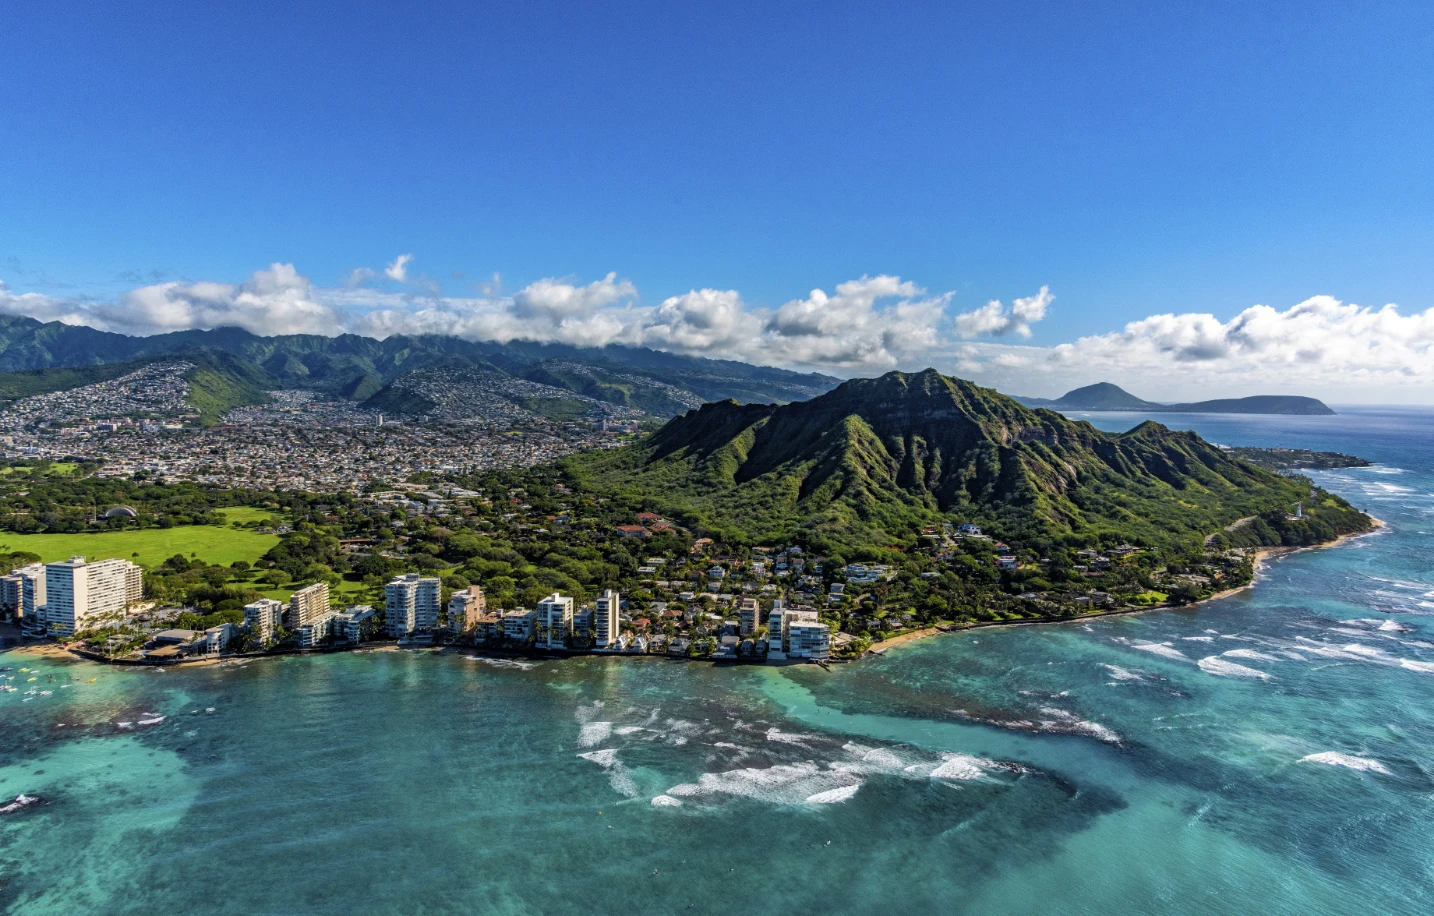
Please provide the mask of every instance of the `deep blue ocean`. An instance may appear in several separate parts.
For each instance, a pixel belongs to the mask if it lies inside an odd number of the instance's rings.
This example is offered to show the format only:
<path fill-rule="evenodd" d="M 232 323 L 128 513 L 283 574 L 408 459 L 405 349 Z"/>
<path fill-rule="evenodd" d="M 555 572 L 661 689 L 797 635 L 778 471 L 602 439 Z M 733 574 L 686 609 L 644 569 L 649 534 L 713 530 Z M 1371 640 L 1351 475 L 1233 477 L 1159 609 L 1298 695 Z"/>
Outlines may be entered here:
<path fill-rule="evenodd" d="M 1374 468 L 1315 474 L 1318 481 L 1388 523 L 1382 532 L 1271 562 L 1251 590 L 1195 608 L 1060 625 L 982 630 L 928 639 L 860 663 L 821 668 L 724 668 L 657 660 L 588 660 L 530 663 L 398 651 L 279 659 L 186 670 L 132 671 L 0 653 L 14 686 L 46 686 L 48 698 L 0 693 L 0 798 L 39 792 L 48 803 L 0 819 L 0 911 L 23 916 L 179 912 L 250 914 L 846 913 L 1275 914 L 1429 913 L 1434 911 L 1434 412 L 1391 408 L 1343 408 L 1337 417 L 1155 416 L 1223 444 L 1296 446 L 1350 452 L 1378 462 Z M 1075 415 L 1116 431 L 1147 418 L 1136 414 Z"/>

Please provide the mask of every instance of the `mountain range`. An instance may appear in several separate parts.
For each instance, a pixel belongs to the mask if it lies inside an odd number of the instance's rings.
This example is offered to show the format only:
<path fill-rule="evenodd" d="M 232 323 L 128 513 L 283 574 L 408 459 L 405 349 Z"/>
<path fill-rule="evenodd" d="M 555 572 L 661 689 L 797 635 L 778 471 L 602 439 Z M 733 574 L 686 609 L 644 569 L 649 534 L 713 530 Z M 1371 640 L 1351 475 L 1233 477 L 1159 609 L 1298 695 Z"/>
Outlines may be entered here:
<path fill-rule="evenodd" d="M 1146 401 L 1111 383 L 1103 382 L 1069 391 L 1059 399 L 1049 399 L 1015 396 L 1016 400 L 1027 406 L 1063 410 L 1196 413 L 1277 414 L 1284 415 L 1332 415 L 1336 412 L 1317 399 L 1300 396 L 1277 396 L 1269 395 L 1169 404 Z"/>
<path fill-rule="evenodd" d="M 1308 480 L 1283 477 L 1232 457 L 1192 432 L 1176 432 L 1150 420 L 1122 434 L 1109 434 L 1052 410 L 1032 409 L 998 392 L 930 370 L 853 380 L 811 400 L 779 406 L 719 401 L 685 413 L 636 446 L 568 458 L 569 470 L 583 486 L 622 494 L 736 542 L 803 541 L 820 549 L 910 547 L 924 526 L 967 521 L 1029 544 L 1085 544 L 1110 540 L 1148 546 L 1198 548 L 1206 536 L 1251 515 L 1282 519 L 1301 501 L 1311 522 L 1304 533 L 1362 530 L 1370 521 L 1339 498 L 1312 488 Z"/>
<path fill-rule="evenodd" d="M 18 397 L 103 381 L 155 359 L 220 354 L 227 358 L 208 367 L 214 372 L 234 372 L 235 394 L 272 388 L 306 388 L 361 402 L 375 398 L 389 410 L 403 411 L 408 401 L 393 383 L 413 373 L 442 368 L 463 368 L 508 375 L 661 416 L 673 416 L 701 402 L 726 399 L 783 403 L 812 397 L 834 388 L 840 380 L 829 376 L 668 353 L 645 348 L 613 345 L 597 348 L 516 341 L 501 343 L 434 335 L 388 337 L 382 340 L 349 334 L 330 337 L 307 335 L 260 336 L 239 328 L 188 330 L 146 337 L 135 337 L 57 322 L 43 323 L 28 317 L 0 316 L 0 374 L 0 397 Z"/>

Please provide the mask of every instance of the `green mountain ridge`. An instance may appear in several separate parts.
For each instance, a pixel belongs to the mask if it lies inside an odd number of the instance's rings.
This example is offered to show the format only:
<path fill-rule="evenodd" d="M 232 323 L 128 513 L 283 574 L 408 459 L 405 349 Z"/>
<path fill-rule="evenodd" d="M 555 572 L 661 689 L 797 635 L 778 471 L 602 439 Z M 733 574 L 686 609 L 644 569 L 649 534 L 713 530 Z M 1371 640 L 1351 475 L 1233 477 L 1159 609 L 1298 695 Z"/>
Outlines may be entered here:
<path fill-rule="evenodd" d="M 1049 399 L 1015 396 L 1016 400 L 1029 407 L 1062 410 L 1197 413 L 1233 413 L 1287 415 L 1334 415 L 1334 411 L 1317 399 L 1300 396 L 1265 395 L 1170 404 L 1146 401 L 1111 383 L 1103 382 L 1069 391 L 1059 399 Z"/>
<path fill-rule="evenodd" d="M 1313 489 L 1307 480 L 1279 476 L 1233 458 L 1192 432 L 1176 432 L 1151 421 L 1116 436 L 1048 410 L 1034 410 L 1003 394 L 931 370 L 850 381 L 809 401 L 780 406 L 712 403 L 676 418 L 637 446 L 568 458 L 569 471 L 588 487 L 622 492 L 731 539 L 755 542 L 804 541 L 820 548 L 912 546 L 924 525 L 972 522 L 1014 541 L 1071 543 L 1122 542 L 1161 547 L 1192 546 L 1240 518 L 1290 513 L 1297 502 L 1337 533 L 1369 525 L 1368 519 L 1337 497 Z"/>
<path fill-rule="evenodd" d="M 786 402 L 808 398 L 832 389 L 840 380 L 824 375 L 667 353 L 645 348 L 614 345 L 598 348 L 527 342 L 472 341 L 440 335 L 394 336 L 381 340 L 350 334 L 327 337 L 315 335 L 259 336 L 238 328 L 181 331 L 147 337 L 137 337 L 24 317 L 0 316 L 0 373 L 81 369 L 203 352 L 224 353 L 258 367 L 277 388 L 307 388 L 362 402 L 403 376 L 420 369 L 458 365 L 527 377 L 531 373 L 543 373 L 543 381 L 581 394 L 669 416 L 687 408 L 690 399 Z"/>

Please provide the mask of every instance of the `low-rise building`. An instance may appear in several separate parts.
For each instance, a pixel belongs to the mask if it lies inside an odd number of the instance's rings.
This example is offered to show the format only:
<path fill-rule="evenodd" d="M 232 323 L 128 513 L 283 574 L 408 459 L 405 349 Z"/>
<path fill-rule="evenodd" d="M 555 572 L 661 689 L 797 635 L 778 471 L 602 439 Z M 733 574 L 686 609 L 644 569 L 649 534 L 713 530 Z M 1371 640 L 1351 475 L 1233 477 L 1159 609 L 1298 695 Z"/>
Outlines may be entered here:
<path fill-rule="evenodd" d="M 520 643 L 527 643 L 531 641 L 534 635 L 536 612 L 529 610 L 513 610 L 503 614 L 501 625 L 502 635 L 505 640 Z"/>
<path fill-rule="evenodd" d="M 371 631 L 376 629 L 377 610 L 369 605 L 355 605 L 335 615 L 331 627 L 331 634 L 335 640 L 350 644 L 358 644 L 371 635 Z"/>

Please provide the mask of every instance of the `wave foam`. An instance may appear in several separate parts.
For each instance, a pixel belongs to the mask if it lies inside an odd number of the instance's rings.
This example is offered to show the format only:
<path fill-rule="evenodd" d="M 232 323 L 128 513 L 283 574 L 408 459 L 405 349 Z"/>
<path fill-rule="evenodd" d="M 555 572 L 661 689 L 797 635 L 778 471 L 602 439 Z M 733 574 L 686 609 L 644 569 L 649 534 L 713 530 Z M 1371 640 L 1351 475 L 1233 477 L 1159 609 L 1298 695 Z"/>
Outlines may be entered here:
<path fill-rule="evenodd" d="M 1281 659 L 1277 656 L 1267 654 L 1251 649 L 1236 649 L 1222 653 L 1222 656 L 1228 658 L 1238 658 L 1251 660 L 1272 661 L 1280 661 Z"/>
<path fill-rule="evenodd" d="M 1138 680 L 1142 679 L 1141 675 L 1118 666 L 1106 664 L 1101 666 L 1107 670 L 1112 678 L 1119 681 Z"/>
<path fill-rule="evenodd" d="M 577 744 L 582 747 L 592 747 L 602 743 L 612 734 L 612 723 L 604 721 L 588 722 L 582 725 Z"/>
<path fill-rule="evenodd" d="M 679 800 L 663 793 L 651 799 L 651 805 L 654 807 L 680 807 L 683 803 Z"/>
<path fill-rule="evenodd" d="M 1189 661 L 1190 659 L 1177 649 L 1173 647 L 1168 643 L 1141 643 L 1131 644 L 1132 648 L 1152 653 L 1172 660 Z"/>
<path fill-rule="evenodd" d="M 813 794 L 807 797 L 804 801 L 810 804 L 830 804 L 844 802 L 855 796 L 861 787 L 861 782 L 853 785 L 840 787 Z"/>
<path fill-rule="evenodd" d="M 630 769 L 619 761 L 616 749 L 602 749 L 577 755 L 596 764 L 608 772 L 610 784 L 614 791 L 629 798 L 635 798 L 639 794 Z"/>
<path fill-rule="evenodd" d="M 1198 666 L 1207 673 L 1219 676 L 1256 678 L 1261 679 L 1269 679 L 1270 675 L 1261 671 L 1234 663 L 1226 661 L 1218 656 L 1211 656 L 1198 660 Z"/>
<path fill-rule="evenodd" d="M 1389 769 L 1379 761 L 1372 758 L 1363 757 L 1330 751 L 1313 754 L 1300 758 L 1300 762 L 1310 762 L 1343 767 L 1358 771 L 1370 771 L 1386 774 L 1390 773 Z"/>
<path fill-rule="evenodd" d="M 983 759 L 961 754 L 943 753 L 941 763 L 929 773 L 929 778 L 936 779 L 950 779 L 966 781 L 977 779 L 984 775 L 983 765 L 989 765 L 989 761 Z"/>

